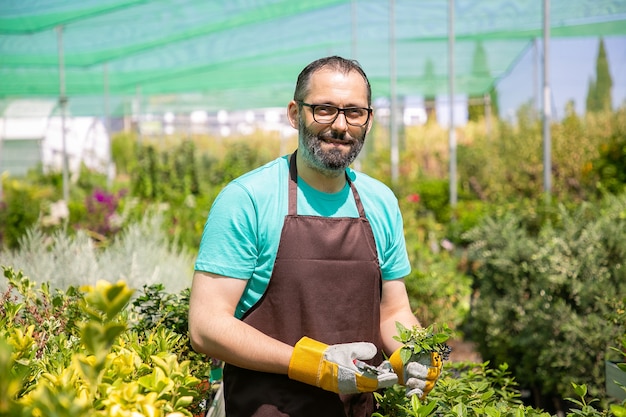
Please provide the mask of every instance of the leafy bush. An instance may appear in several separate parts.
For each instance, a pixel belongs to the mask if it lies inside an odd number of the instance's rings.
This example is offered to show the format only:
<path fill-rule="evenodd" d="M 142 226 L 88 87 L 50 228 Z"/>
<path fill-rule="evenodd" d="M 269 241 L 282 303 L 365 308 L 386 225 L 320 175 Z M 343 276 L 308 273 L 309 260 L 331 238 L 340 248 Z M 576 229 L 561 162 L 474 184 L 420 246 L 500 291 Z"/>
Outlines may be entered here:
<path fill-rule="evenodd" d="M 522 404 L 517 384 L 510 374 L 506 365 L 502 365 L 496 369 L 490 369 L 488 361 L 480 364 L 460 362 L 446 365 L 434 389 L 429 394 L 426 400 L 422 402 L 415 395 L 411 399 L 405 398 L 405 388 L 397 385 L 385 390 L 383 395 L 375 394 L 380 407 L 379 411 L 372 416 L 376 417 L 394 417 L 461 416 L 467 417 L 472 416 L 549 417 L 549 414 Z"/>
<path fill-rule="evenodd" d="M 193 415 L 191 411 L 201 399 L 200 382 L 192 373 L 202 365 L 192 366 L 191 361 L 179 361 L 175 352 L 179 351 L 184 338 L 164 328 L 154 328 L 148 333 L 140 334 L 128 330 L 124 310 L 133 292 L 123 283 L 111 284 L 101 281 L 94 286 L 78 290 L 71 288 L 68 297 L 57 291 L 53 297 L 45 286 L 37 293 L 27 278 L 5 267 L 5 276 L 9 282 L 9 292 L 3 297 L 0 309 L 5 313 L 0 318 L 0 368 L 3 372 L 0 394 L 0 414 L 12 416 L 117 416 L 122 417 L 140 415 L 180 417 Z M 63 326 L 63 319 L 53 314 L 47 306 L 50 299 L 57 303 L 55 310 L 79 312 L 82 322 Z M 43 318 L 33 312 L 47 315 Z"/>
<path fill-rule="evenodd" d="M 130 321 L 133 330 L 140 334 L 149 333 L 156 328 L 164 327 L 180 335 L 188 341 L 188 321 L 190 288 L 185 288 L 177 294 L 165 291 L 165 287 L 161 284 L 143 285 L 142 293 L 131 302 L 132 319 Z M 179 357 L 190 359 L 192 362 L 205 364 L 194 375 L 207 381 L 214 379 L 214 375 L 221 375 L 222 362 L 216 359 L 207 357 L 192 350 L 190 343 L 182 344 L 178 353 Z"/>
<path fill-rule="evenodd" d="M 10 248 L 17 248 L 19 245 L 19 239 L 27 229 L 35 225 L 40 216 L 41 209 L 46 199 L 54 193 L 52 187 L 39 187 L 20 180 L 11 180 L 2 178 L 3 184 L 3 198 L 0 202 L 0 245 Z"/>
<path fill-rule="evenodd" d="M 572 382 L 587 384 L 593 396 L 604 397 L 603 364 L 608 348 L 626 329 L 626 322 L 610 319 L 626 294 L 626 270 L 622 267 L 626 254 L 626 195 L 608 199 L 600 206 L 585 204 L 573 211 L 558 210 L 557 221 L 545 223 L 536 233 L 527 229 L 527 218 L 522 214 L 510 211 L 501 216 L 488 219 L 480 226 L 467 233 L 466 238 L 471 242 L 470 259 L 477 263 L 474 273 L 475 296 L 468 323 L 471 338 L 477 343 L 482 357 L 496 364 L 508 363 L 521 385 L 532 390 L 538 404 L 542 397 L 561 399 L 572 396 Z"/>

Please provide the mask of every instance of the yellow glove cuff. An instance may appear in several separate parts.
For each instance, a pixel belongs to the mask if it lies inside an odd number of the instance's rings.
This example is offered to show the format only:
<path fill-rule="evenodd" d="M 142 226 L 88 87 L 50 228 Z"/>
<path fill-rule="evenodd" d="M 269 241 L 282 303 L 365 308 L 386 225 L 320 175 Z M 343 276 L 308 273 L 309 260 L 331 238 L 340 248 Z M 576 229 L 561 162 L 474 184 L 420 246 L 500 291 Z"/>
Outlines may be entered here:
<path fill-rule="evenodd" d="M 322 362 L 323 354 L 328 345 L 317 341 L 307 337 L 302 337 L 296 344 L 289 363 L 288 374 L 289 378 L 315 386 L 319 386 L 319 382 L 320 366 Z"/>
<path fill-rule="evenodd" d="M 399 383 L 403 383 L 405 381 L 404 374 L 404 365 L 400 356 L 400 352 L 402 348 L 398 348 L 388 359 L 394 371 L 398 376 Z"/>

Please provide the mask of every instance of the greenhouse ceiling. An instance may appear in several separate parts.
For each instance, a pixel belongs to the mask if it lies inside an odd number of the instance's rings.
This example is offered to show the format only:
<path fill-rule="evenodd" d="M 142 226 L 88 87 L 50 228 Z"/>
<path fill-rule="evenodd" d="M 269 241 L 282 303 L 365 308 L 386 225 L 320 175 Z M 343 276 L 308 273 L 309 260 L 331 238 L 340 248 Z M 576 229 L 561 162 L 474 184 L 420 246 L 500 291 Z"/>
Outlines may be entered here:
<path fill-rule="evenodd" d="M 394 87 L 398 95 L 434 96 L 448 93 L 448 0 L 327 0 L 307 1 L 284 0 L 0 0 L 0 100 L 6 103 L 15 98 L 46 98 L 56 100 L 60 93 L 60 62 L 71 115 L 128 114 L 139 111 L 177 111 L 284 107 L 291 97 L 297 74 L 309 62 L 319 57 L 334 54 L 358 59 L 369 75 L 375 97 L 388 97 L 390 93 L 390 74 L 395 75 Z M 543 36 L 543 2 L 539 0 L 454 0 L 454 73 L 455 93 L 480 96 L 490 90 L 534 40 Z M 551 0 L 550 5 L 550 37 L 570 37 L 626 35 L 626 0 Z"/>

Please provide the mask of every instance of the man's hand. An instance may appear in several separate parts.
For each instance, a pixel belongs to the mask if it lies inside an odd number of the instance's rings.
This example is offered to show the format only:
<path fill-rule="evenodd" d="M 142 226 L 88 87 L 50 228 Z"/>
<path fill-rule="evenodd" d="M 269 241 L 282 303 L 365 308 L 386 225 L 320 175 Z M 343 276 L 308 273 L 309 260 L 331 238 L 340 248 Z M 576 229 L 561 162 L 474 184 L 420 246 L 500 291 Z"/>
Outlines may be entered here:
<path fill-rule="evenodd" d="M 399 382 L 406 387 L 406 396 L 410 397 L 416 394 L 422 401 L 433 388 L 441 372 L 443 361 L 440 354 L 436 352 L 426 353 L 418 355 L 412 355 L 408 361 L 403 364 L 400 354 L 401 347 L 393 353 L 389 360 L 399 378 Z"/>
<path fill-rule="evenodd" d="M 312 385 L 340 394 L 352 394 L 362 392 L 371 392 L 391 386 L 397 382 L 398 378 L 387 361 L 377 367 L 365 366 L 356 367 L 355 363 L 373 358 L 377 352 L 375 345 L 365 342 L 360 342 L 332 345 L 328 345 L 303 336 L 295 345 L 289 366 L 288 376 L 292 379 Z"/>

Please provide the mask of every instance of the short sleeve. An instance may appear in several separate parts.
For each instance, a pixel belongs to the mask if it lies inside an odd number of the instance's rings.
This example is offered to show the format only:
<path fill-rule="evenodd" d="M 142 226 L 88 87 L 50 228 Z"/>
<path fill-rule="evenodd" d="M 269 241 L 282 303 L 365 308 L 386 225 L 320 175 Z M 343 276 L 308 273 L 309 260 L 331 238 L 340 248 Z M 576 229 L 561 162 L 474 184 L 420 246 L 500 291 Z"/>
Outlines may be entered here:
<path fill-rule="evenodd" d="M 253 201 L 248 191 L 236 182 L 232 182 L 223 189 L 214 201 L 205 224 L 194 269 L 197 270 L 239 279 L 248 279 L 252 276 L 258 257 L 257 238 L 256 234 L 257 226 L 257 218 Z"/>
<path fill-rule="evenodd" d="M 406 243 L 404 234 L 403 221 L 399 208 L 395 213 L 394 218 L 390 218 L 392 226 L 388 229 L 394 232 L 389 235 L 389 245 L 385 248 L 385 252 L 382 257 L 381 272 L 383 280 L 397 279 L 406 277 L 411 272 L 411 268 L 406 247 Z"/>

